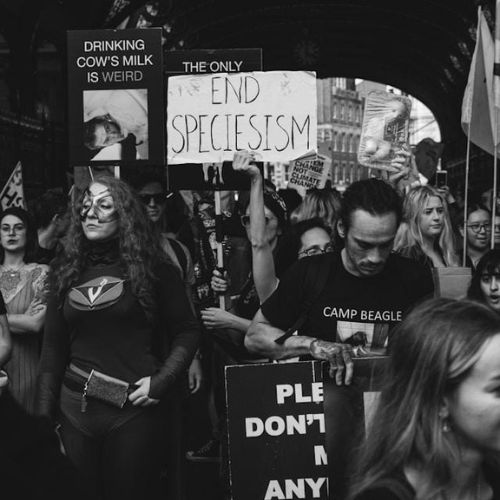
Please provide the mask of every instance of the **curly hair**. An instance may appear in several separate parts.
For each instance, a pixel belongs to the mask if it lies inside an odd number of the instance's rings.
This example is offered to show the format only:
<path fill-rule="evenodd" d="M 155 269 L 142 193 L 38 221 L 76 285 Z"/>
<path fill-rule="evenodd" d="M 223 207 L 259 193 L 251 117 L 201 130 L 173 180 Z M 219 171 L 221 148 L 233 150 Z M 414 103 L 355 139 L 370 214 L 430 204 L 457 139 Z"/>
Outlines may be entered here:
<path fill-rule="evenodd" d="M 142 204 L 129 185 L 122 181 L 109 176 L 100 176 L 95 178 L 92 184 L 98 183 L 107 186 L 113 198 L 118 215 L 119 225 L 118 233 L 119 247 L 119 263 L 130 282 L 132 292 L 144 310 L 149 321 L 154 322 L 157 315 L 157 305 L 154 298 L 154 288 L 156 280 L 157 265 L 166 261 L 158 240 L 151 228 L 149 220 Z M 87 256 L 90 244 L 83 232 L 80 214 L 83 199 L 83 195 L 73 208 L 67 234 L 63 240 L 52 266 L 50 277 L 50 282 L 52 293 L 57 296 L 61 307 L 64 301 L 64 297 L 69 288 L 79 279 L 87 264 Z"/>
<path fill-rule="evenodd" d="M 449 213 L 447 202 L 439 191 L 431 186 L 428 185 L 416 187 L 410 190 L 404 199 L 403 208 L 403 222 L 400 226 L 396 235 L 394 247 L 394 251 L 410 257 L 423 253 L 423 238 L 419 222 L 420 216 L 424 210 L 427 203 L 430 198 L 438 198 L 442 205 L 444 213 L 443 224 L 443 228 L 436 242 L 440 249 L 446 266 L 459 266 L 459 261 L 455 238 Z"/>

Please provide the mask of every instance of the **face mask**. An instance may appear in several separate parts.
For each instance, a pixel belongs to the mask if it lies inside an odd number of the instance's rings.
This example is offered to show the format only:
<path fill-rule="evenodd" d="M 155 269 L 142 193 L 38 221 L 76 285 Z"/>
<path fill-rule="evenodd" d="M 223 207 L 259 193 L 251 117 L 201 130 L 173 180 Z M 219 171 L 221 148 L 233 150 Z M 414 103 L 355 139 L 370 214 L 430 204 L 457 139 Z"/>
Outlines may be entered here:
<path fill-rule="evenodd" d="M 118 219 L 118 213 L 114 205 L 110 191 L 107 189 L 95 195 L 94 195 L 87 189 L 85 192 L 80 213 L 80 218 L 82 222 L 87 218 L 90 211 L 92 209 L 99 223 L 106 223 Z"/>

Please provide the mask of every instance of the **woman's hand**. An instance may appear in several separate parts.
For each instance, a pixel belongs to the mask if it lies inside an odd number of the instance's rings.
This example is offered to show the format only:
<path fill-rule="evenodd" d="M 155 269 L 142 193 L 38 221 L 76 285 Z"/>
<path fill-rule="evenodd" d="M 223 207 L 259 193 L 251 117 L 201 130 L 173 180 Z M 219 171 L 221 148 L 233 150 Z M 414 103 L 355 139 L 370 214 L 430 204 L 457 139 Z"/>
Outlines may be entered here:
<path fill-rule="evenodd" d="M 251 163 L 255 161 L 254 155 L 248 151 L 244 150 L 243 151 L 235 152 L 233 160 L 233 169 L 236 171 L 241 171 L 246 173 L 252 178 L 261 176 L 259 168 L 253 163 Z"/>
<path fill-rule="evenodd" d="M 419 184 L 419 177 L 414 155 L 411 152 L 400 149 L 395 155 L 391 162 L 391 166 L 399 171 L 392 173 L 390 173 L 388 177 L 389 182 L 400 192 L 405 192 L 405 189 Z"/>
<path fill-rule="evenodd" d="M 144 407 L 155 405 L 159 403 L 159 399 L 154 399 L 149 397 L 149 393 L 151 381 L 151 377 L 144 377 L 135 382 L 135 385 L 140 386 L 128 396 L 129 401 L 135 406 L 139 406 Z"/>
<path fill-rule="evenodd" d="M 211 283 L 211 288 L 217 293 L 225 293 L 228 288 L 228 274 L 225 270 L 223 275 L 218 269 L 214 269 L 212 274 Z"/>
<path fill-rule="evenodd" d="M 199 359 L 194 358 L 191 363 L 188 372 L 188 381 L 190 393 L 193 394 L 197 392 L 200 388 L 203 382 L 203 372 L 201 363 Z"/>
<path fill-rule="evenodd" d="M 201 311 L 202 320 L 204 325 L 207 329 L 222 328 L 232 328 L 234 315 L 225 310 L 213 307 L 211 307 Z"/>

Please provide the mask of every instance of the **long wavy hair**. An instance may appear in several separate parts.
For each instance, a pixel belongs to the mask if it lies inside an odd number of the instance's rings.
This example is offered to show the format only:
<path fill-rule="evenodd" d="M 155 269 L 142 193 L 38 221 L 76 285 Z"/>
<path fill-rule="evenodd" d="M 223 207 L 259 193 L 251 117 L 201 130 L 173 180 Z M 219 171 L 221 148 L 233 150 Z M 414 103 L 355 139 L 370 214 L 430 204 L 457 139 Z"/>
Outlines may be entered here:
<path fill-rule="evenodd" d="M 443 432 L 443 405 L 446 397 L 452 395 L 469 374 L 481 354 L 483 345 L 491 338 L 500 333 L 500 317 L 486 306 L 472 301 L 459 301 L 441 298 L 429 300 L 417 306 L 395 330 L 391 343 L 391 355 L 383 389 L 365 441 L 359 451 L 349 498 L 354 498 L 362 492 L 376 485 L 379 480 L 399 475 L 407 465 L 422 472 L 416 498 L 430 500 L 440 498 L 442 490 L 452 485 L 461 457 L 460 445 L 453 430 L 453 422 L 450 417 L 451 432 Z M 498 465 L 498 454 L 491 454 L 484 459 Z"/>
<path fill-rule="evenodd" d="M 10 207 L 1 212 L 0 217 L 0 223 L 6 215 L 11 215 L 16 217 L 22 221 L 26 229 L 26 242 L 23 259 L 24 263 L 30 263 L 35 261 L 38 248 L 38 239 L 37 234 L 32 216 L 25 210 L 19 207 Z M 4 249 L 0 244 L 0 263 L 3 263 L 5 254 Z"/>
<path fill-rule="evenodd" d="M 455 235 L 453 230 L 448 208 L 447 202 L 441 194 L 434 187 L 426 185 L 412 188 L 405 197 L 403 205 L 403 221 L 399 227 L 395 238 L 394 251 L 410 257 L 419 257 L 419 255 L 425 255 L 423 248 L 423 237 L 419 222 L 420 217 L 424 210 L 429 199 L 435 197 L 441 201 L 444 213 L 443 222 L 443 229 L 439 237 L 435 243 L 439 248 L 446 266 L 459 266 L 460 264 L 457 249 Z"/>
<path fill-rule="evenodd" d="M 487 252 L 480 260 L 474 273 L 468 290 L 467 297 L 480 302 L 485 303 L 485 298 L 480 286 L 482 275 L 493 275 L 500 274 L 500 249 L 492 249 Z"/>
<path fill-rule="evenodd" d="M 119 262 L 126 276 L 130 281 L 132 292 L 144 310 L 147 317 L 152 323 L 156 318 L 158 309 L 154 296 L 154 287 L 157 280 L 156 273 L 158 263 L 166 261 L 158 239 L 151 230 L 151 226 L 143 205 L 127 183 L 110 176 L 98 176 L 91 184 L 98 183 L 105 185 L 109 190 L 113 199 L 118 215 L 119 227 L 118 231 L 119 249 Z M 57 295 L 61 308 L 64 301 L 64 297 L 69 288 L 79 279 L 87 264 L 87 257 L 91 244 L 85 236 L 80 218 L 80 211 L 83 199 L 83 195 L 75 205 L 72 212 L 68 231 L 62 242 L 57 255 L 51 267 L 50 280 L 51 290 Z"/>

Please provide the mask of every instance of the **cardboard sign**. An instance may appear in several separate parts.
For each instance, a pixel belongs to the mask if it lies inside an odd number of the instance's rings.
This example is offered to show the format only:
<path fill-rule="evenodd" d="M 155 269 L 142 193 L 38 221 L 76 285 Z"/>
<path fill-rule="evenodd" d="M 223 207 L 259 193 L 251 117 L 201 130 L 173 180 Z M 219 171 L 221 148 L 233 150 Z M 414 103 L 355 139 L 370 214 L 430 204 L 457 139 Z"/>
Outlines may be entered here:
<path fill-rule="evenodd" d="M 397 172 L 396 168 L 391 166 L 391 162 L 400 151 L 410 152 L 408 139 L 411 105 L 411 100 L 407 97 L 383 91 L 373 91 L 368 94 L 363 117 L 363 122 L 357 161 L 363 166 L 391 172 Z"/>
<path fill-rule="evenodd" d="M 316 188 L 320 189 L 324 188 L 330 174 L 331 168 L 331 159 L 327 156 L 314 153 L 310 153 L 290 163 L 292 168 L 288 185 L 289 188 L 293 188 L 300 192 L 304 193 L 308 189 Z"/>
<path fill-rule="evenodd" d="M 289 498 L 314 499 L 340 499 L 345 485 L 345 471 L 349 454 L 355 445 L 359 444 L 357 437 L 363 433 L 366 420 L 370 418 L 380 390 L 383 370 L 388 357 L 354 359 L 354 380 L 352 386 L 337 386 L 328 374 L 328 364 L 315 361 L 277 364 L 242 365 L 226 367 L 226 383 L 231 491 L 233 500 L 269 500 Z"/>
<path fill-rule="evenodd" d="M 165 53 L 165 72 L 168 77 L 184 74 L 193 74 L 214 73 L 222 71 L 229 72 L 246 72 L 262 70 L 262 49 L 257 48 L 249 49 L 207 49 L 176 51 L 169 51 Z M 234 171 L 230 162 L 221 163 L 215 162 L 197 164 L 168 165 L 168 184 L 170 190 L 247 190 L 251 187 L 249 177 L 244 173 Z"/>
<path fill-rule="evenodd" d="M 26 204 L 24 194 L 22 167 L 21 162 L 18 162 L 0 194 L 0 208 L 4 210 L 10 207 L 18 207 L 26 209 Z"/>
<path fill-rule="evenodd" d="M 247 365 L 226 367 L 226 386 L 228 417 L 229 451 L 231 490 L 233 500 L 271 500 L 283 498 L 328 499 L 328 484 L 324 434 L 325 428 L 323 409 L 323 388 L 321 362 L 299 362 L 298 363 Z"/>
<path fill-rule="evenodd" d="M 229 73 L 236 72 L 262 71 L 262 49 L 258 48 L 247 48 L 245 49 L 213 49 L 183 50 L 169 51 L 165 53 L 165 71 L 167 76 L 186 74 L 192 74 L 215 73 L 225 72 Z"/>
<path fill-rule="evenodd" d="M 326 433 L 325 447 L 328 458 L 328 471 L 330 499 L 334 500 L 346 498 L 346 491 L 349 483 L 348 468 L 353 453 L 363 440 L 376 407 L 383 382 L 384 372 L 389 358 L 385 356 L 354 359 L 354 376 L 352 384 L 348 386 L 343 385 L 338 386 L 328 373 L 329 365 L 325 362 L 323 366 L 325 427 Z"/>
<path fill-rule="evenodd" d="M 68 31 L 68 73 L 69 159 L 71 166 L 85 166 L 90 164 L 135 165 L 147 164 L 164 165 L 164 129 L 161 33 L 161 29 Z"/>
<path fill-rule="evenodd" d="M 167 154 L 169 164 L 222 162 L 232 161 L 235 151 L 247 150 L 255 152 L 259 161 L 288 161 L 316 149 L 317 134 L 316 111 L 316 82 L 315 73 L 284 71 L 245 73 L 218 73 L 210 75 L 191 75 L 170 77 L 168 82 L 167 135 L 168 139 Z"/>
<path fill-rule="evenodd" d="M 231 162 L 218 163 L 216 162 L 211 162 L 200 164 L 190 164 L 168 165 L 168 185 L 170 190 L 194 190 L 215 191 L 246 190 L 250 190 L 250 177 L 243 172 L 239 172 L 234 170 Z M 262 173 L 263 167 L 262 162 L 258 166 Z"/>
<path fill-rule="evenodd" d="M 466 298 L 468 289 L 472 278 L 472 270 L 468 267 L 440 267 L 438 268 L 433 268 L 432 273 L 435 293 L 435 297 L 442 297 L 456 299 L 462 299 Z"/>

